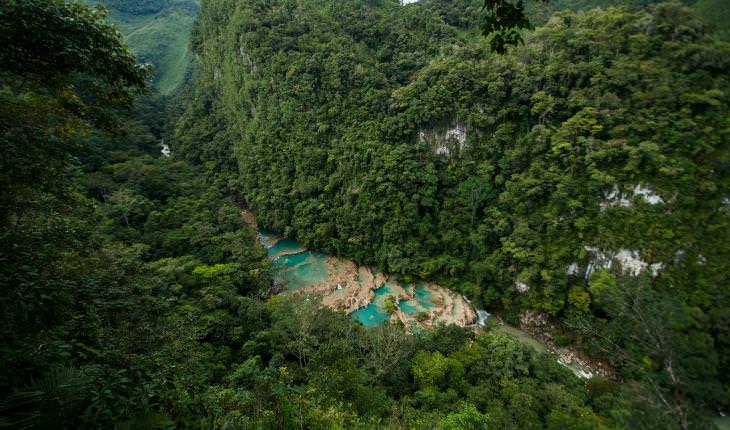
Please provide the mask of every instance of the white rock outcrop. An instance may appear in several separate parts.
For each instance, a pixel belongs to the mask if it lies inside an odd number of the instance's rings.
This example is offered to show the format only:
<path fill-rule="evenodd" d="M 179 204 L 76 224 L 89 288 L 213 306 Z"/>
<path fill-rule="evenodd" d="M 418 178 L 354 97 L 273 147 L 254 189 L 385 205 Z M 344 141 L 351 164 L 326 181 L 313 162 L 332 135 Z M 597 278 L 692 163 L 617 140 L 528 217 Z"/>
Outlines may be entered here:
<path fill-rule="evenodd" d="M 605 251 L 595 247 L 586 246 L 585 248 L 593 257 L 586 270 L 585 276 L 587 280 L 596 269 L 608 269 L 612 268 L 614 264 L 617 264 L 622 272 L 636 276 L 646 270 L 650 270 L 653 276 L 657 276 L 664 266 L 663 262 L 650 264 L 642 260 L 638 251 L 625 249 L 621 249 L 617 252 Z"/>
<path fill-rule="evenodd" d="M 171 155 L 171 150 L 168 144 L 165 143 L 164 138 L 161 142 L 161 155 L 165 157 L 170 157 Z"/>
<path fill-rule="evenodd" d="M 654 191 L 648 184 L 644 185 L 638 183 L 633 190 L 633 194 L 642 196 L 644 200 L 648 203 L 653 205 L 658 204 L 663 204 L 664 202 L 661 196 Z"/>
<path fill-rule="evenodd" d="M 525 283 L 518 281 L 516 282 L 515 283 L 515 288 L 519 294 L 524 294 L 530 291 L 530 286 Z"/>
<path fill-rule="evenodd" d="M 645 202 L 653 205 L 665 203 L 664 199 L 648 184 L 638 184 L 633 187 L 631 191 L 627 192 L 623 192 L 617 183 L 614 185 L 611 191 L 604 193 L 605 200 L 600 205 L 601 209 L 605 209 L 609 207 L 629 207 L 633 206 L 633 196 L 641 196 Z"/>
<path fill-rule="evenodd" d="M 576 275 L 579 273 L 580 269 L 580 268 L 579 264 L 574 262 L 575 263 L 571 263 L 567 269 L 567 274 L 570 275 Z"/>
<path fill-rule="evenodd" d="M 435 155 L 439 155 L 450 156 L 454 150 L 462 150 L 466 141 L 467 134 L 465 124 L 456 120 L 452 120 L 448 127 L 440 129 L 420 130 L 418 136 L 418 140 L 420 144 L 429 146 Z"/>

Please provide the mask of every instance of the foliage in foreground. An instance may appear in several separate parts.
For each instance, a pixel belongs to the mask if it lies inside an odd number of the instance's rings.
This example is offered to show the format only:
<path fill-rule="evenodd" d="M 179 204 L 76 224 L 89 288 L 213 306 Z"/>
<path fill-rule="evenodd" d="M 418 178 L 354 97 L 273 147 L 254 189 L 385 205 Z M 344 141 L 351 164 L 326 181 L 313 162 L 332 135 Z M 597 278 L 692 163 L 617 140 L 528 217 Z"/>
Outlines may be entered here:
<path fill-rule="evenodd" d="M 556 362 L 503 335 L 487 333 L 477 337 L 461 328 L 443 327 L 411 338 L 390 324 L 369 331 L 343 315 L 319 307 L 314 298 L 261 298 L 270 285 L 269 264 L 229 198 L 229 185 L 242 185 L 229 155 L 242 150 L 235 130 L 224 127 L 225 117 L 235 111 L 230 99 L 215 97 L 212 80 L 197 87 L 185 119 L 195 126 L 180 134 L 180 159 L 158 158 L 159 118 L 130 118 L 123 110 L 143 85 L 144 75 L 99 14 L 86 8 L 52 0 L 2 3 L 0 58 L 0 110 L 3 151 L 0 190 L 0 427 L 53 428 L 404 428 L 539 428 L 558 429 L 706 427 L 701 407 L 716 404 L 718 372 L 724 365 L 727 314 L 722 306 L 724 214 L 703 219 L 713 228 L 698 240 L 705 266 L 688 263 L 660 278 L 621 278 L 617 272 L 598 271 L 587 285 L 564 285 L 551 294 L 539 288 L 521 300 L 506 289 L 489 292 L 487 279 L 500 289 L 500 258 L 522 270 L 542 263 L 527 251 L 497 258 L 471 290 L 508 305 L 514 302 L 562 312 L 586 332 L 596 329 L 607 354 L 614 354 L 628 380 L 624 385 L 594 377 L 586 384 Z M 459 178 L 473 178 L 466 169 L 495 164 L 509 173 L 511 160 L 529 177 L 510 177 L 515 188 L 530 182 L 547 147 L 566 171 L 573 167 L 560 151 L 582 149 L 602 136 L 589 110 L 581 106 L 556 133 L 559 138 L 537 141 L 533 155 L 503 139 L 498 160 L 463 157 L 440 159 L 390 140 L 411 114 L 395 115 L 381 142 L 371 141 L 370 161 L 392 173 L 435 175 L 434 187 L 461 189 Z M 439 106 L 450 93 L 433 84 L 416 91 L 419 82 L 440 82 L 455 73 L 461 77 L 498 68 L 509 75 L 530 62 L 520 57 L 487 65 L 465 50 L 467 68 L 457 59 L 433 61 L 436 44 L 411 56 L 387 48 L 378 54 L 396 61 L 379 68 L 387 79 L 405 86 L 395 97 L 434 99 Z M 528 192 L 535 206 L 517 199 L 514 217 L 501 210 L 507 222 L 495 226 L 530 238 L 537 223 L 522 218 L 556 202 Z M 699 125 L 723 115 L 724 95 L 709 91 L 683 100 Z M 704 178 L 703 162 L 693 178 L 655 184 L 682 186 L 711 205 L 724 176 Z M 691 53 L 708 85 L 719 75 L 710 65 L 723 63 L 696 44 L 688 44 Z M 656 153 L 656 147 L 639 145 L 640 167 L 663 155 L 664 167 L 693 168 L 685 158 Z M 289 177 L 297 178 L 295 208 L 312 193 L 301 159 L 293 158 Z M 462 212 L 450 205 L 454 222 L 468 220 L 484 233 L 486 200 Z M 705 128 L 697 132 L 720 137 L 693 155 L 722 163 L 723 133 Z M 27 25 L 52 42 L 30 48 L 55 47 L 39 57 L 23 45 Z M 346 253 L 356 249 L 339 244 L 334 229 L 315 223 L 318 240 Z M 362 107 L 378 101 L 381 82 L 361 70 L 356 78 L 370 81 L 372 93 Z M 635 23 L 633 15 L 588 15 L 598 23 Z M 396 271 L 405 272 L 404 253 L 381 256 Z M 375 184 L 381 198 L 398 191 L 387 176 Z M 285 31 L 268 39 L 284 51 L 292 46 Z M 346 28 L 359 31 L 355 23 L 378 9 L 353 17 L 346 8 L 335 11 L 356 19 Z M 671 405 L 671 415 L 661 403 L 670 394 L 688 401 Z M 559 79 L 584 79 L 581 64 Z M 325 136 L 336 122 L 320 121 L 317 131 Z M 509 115 L 519 115 L 518 101 L 503 104 Z M 435 25 L 434 32 L 456 40 L 454 31 Z M 536 112 L 549 121 L 560 104 Z M 296 95 L 311 98 L 309 86 L 293 86 Z M 672 143 L 698 143 L 689 131 Z M 44 55 L 59 56 L 52 65 L 33 62 Z M 269 215 L 268 222 L 284 223 L 282 209 Z M 313 145 L 312 164 L 327 154 Z M 567 58 L 580 58 L 586 47 L 578 46 Z M 577 38 L 562 27 L 553 37 Z M 395 225 L 386 230 L 393 241 L 401 233 Z M 689 203 L 680 196 L 676 208 L 682 212 Z M 635 43 L 666 43 L 664 36 Z M 284 196 L 271 187 L 272 203 Z M 565 230 L 546 230 L 548 239 Z M 451 274 L 474 280 L 468 272 Z M 358 160 L 360 146 L 349 152 Z M 305 235 L 303 225 L 290 231 Z M 294 149 L 309 150 L 300 140 Z M 583 101 L 578 91 L 570 103 Z M 253 92 L 261 82 L 248 81 Z M 492 184 L 488 169 L 483 184 Z M 282 188 L 283 177 L 272 176 Z"/>

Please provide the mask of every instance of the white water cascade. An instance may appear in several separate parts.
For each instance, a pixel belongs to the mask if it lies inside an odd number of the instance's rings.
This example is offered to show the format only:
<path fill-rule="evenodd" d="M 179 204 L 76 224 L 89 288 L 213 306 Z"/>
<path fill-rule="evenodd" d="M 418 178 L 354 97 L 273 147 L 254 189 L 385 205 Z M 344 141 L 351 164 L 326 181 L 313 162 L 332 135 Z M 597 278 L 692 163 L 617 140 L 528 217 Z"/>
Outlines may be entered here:
<path fill-rule="evenodd" d="M 485 326 L 486 322 L 486 321 L 490 315 L 489 311 L 483 310 L 476 310 L 478 319 L 477 323 L 481 326 Z"/>
<path fill-rule="evenodd" d="M 165 157 L 170 157 L 171 153 L 171 150 L 168 144 L 166 144 L 164 140 L 163 138 L 160 144 L 161 146 L 161 155 Z"/>

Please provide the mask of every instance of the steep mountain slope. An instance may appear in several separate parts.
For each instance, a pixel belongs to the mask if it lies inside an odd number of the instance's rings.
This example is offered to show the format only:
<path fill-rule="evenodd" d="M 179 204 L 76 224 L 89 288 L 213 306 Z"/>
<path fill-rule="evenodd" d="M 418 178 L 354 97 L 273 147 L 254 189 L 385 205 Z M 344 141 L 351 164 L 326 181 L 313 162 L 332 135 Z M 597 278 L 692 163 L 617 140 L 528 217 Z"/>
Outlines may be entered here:
<path fill-rule="evenodd" d="M 728 343 L 724 327 L 728 313 L 729 161 L 730 48 L 707 34 L 702 20 L 677 3 L 657 5 L 649 10 L 613 8 L 557 15 L 528 38 L 527 45 L 504 57 L 489 56 L 480 37 L 457 19 L 451 2 L 435 1 L 400 6 L 397 1 L 291 2 L 245 2 L 213 0 L 204 3 L 194 34 L 197 94 L 179 126 L 178 149 L 196 163 L 206 163 L 241 195 L 263 224 L 316 248 L 378 266 L 406 278 L 438 279 L 469 295 L 477 304 L 501 309 L 511 319 L 529 309 L 575 324 L 589 321 L 621 348 L 604 353 L 628 375 L 662 379 L 667 391 L 679 390 L 695 403 L 721 405 L 727 401 L 726 353 Z M 658 350 L 635 339 L 654 330 L 673 333 L 678 350 Z M 688 373 L 682 386 L 666 374 L 667 353 Z M 643 306 L 630 313 L 624 305 L 632 299 Z M 599 351 L 600 345 L 584 339 L 587 348 Z M 637 312 L 648 317 L 630 325 Z M 574 341 L 581 341 L 580 330 L 571 332 Z M 694 361 L 708 366 L 690 370 Z"/>
<path fill-rule="evenodd" d="M 599 7 L 604 8 L 621 6 L 634 10 L 650 7 L 664 0 L 550 0 L 546 2 L 529 0 L 524 2 L 526 13 L 535 25 L 544 25 L 552 15 L 561 11 L 584 11 Z M 476 29 L 482 24 L 484 15 L 482 8 L 483 1 L 475 0 L 419 0 L 420 3 L 437 7 L 445 21 L 452 25 Z M 730 2 L 723 0 L 676 0 L 680 3 L 691 8 L 708 23 L 714 26 L 718 35 L 726 40 L 730 40 Z"/>
<path fill-rule="evenodd" d="M 110 10 L 110 19 L 120 27 L 130 48 L 142 62 L 151 63 L 155 68 L 153 87 L 163 95 L 168 95 L 178 88 L 189 69 L 190 61 L 189 42 L 191 29 L 199 8 L 199 0 L 136 0 L 132 1 L 110 0 L 85 0 L 90 4 L 100 3 Z"/>
<path fill-rule="evenodd" d="M 663 0 L 552 0 L 547 4 L 532 2 L 527 3 L 527 9 L 535 19 L 537 23 L 544 23 L 553 13 L 564 10 L 579 11 L 599 7 L 625 6 L 636 9 L 646 7 L 660 2 Z M 723 0 L 679 0 L 679 2 L 691 8 L 708 23 L 715 27 L 718 35 L 726 40 L 730 40 L 730 2 Z"/>
<path fill-rule="evenodd" d="M 13 0 L 0 3 L 0 428 L 705 430 L 728 423 L 717 415 L 730 413 L 730 45 L 707 33 L 707 25 L 679 2 L 554 15 L 507 56 L 492 56 L 477 29 L 479 2 L 398 0 L 206 0 L 193 36 L 194 86 L 186 86 L 172 97 L 139 97 L 145 88 L 145 72 L 103 15 L 75 1 Z M 496 316 L 536 332 L 564 362 L 575 354 L 603 371 L 580 378 Z M 471 330 L 433 320 L 463 324 L 473 318 L 464 299 L 421 281 L 444 280 L 496 315 Z M 117 13 L 145 22 L 176 3 L 159 1 L 109 1 Z M 306 250 L 302 245 L 260 230 L 256 220 L 316 247 L 378 266 L 368 268 Z M 331 296 L 280 294 L 280 280 L 304 293 L 308 279 L 325 279 Z M 345 308 L 361 307 L 358 321 L 326 307 L 336 295 L 363 285 L 361 297 L 337 296 Z M 160 156 L 159 137 L 170 140 L 164 116 L 182 112 L 169 156 Z M 412 312 L 423 328 L 396 312 Z"/>
<path fill-rule="evenodd" d="M 693 5 L 693 7 L 700 15 L 717 28 L 719 34 L 726 40 L 730 40 L 730 2 L 722 0 L 698 0 Z"/>
<path fill-rule="evenodd" d="M 202 58 L 200 80 L 207 85 L 229 139 L 211 144 L 220 149 L 231 142 L 241 170 L 235 173 L 242 191 L 267 225 L 299 237 L 311 245 L 383 265 L 394 271 L 424 276 L 468 274 L 480 278 L 466 261 L 483 259 L 518 228 L 515 209 L 540 207 L 541 218 L 551 204 L 557 228 L 556 239 L 573 241 L 552 271 L 588 257 L 582 247 L 598 240 L 594 223 L 574 230 L 575 205 L 593 219 L 614 213 L 601 206 L 617 185 L 619 195 L 648 182 L 668 205 L 631 208 L 639 216 L 648 211 L 677 215 L 673 208 L 683 196 L 673 197 L 684 178 L 666 165 L 671 158 L 699 173 L 718 175 L 716 155 L 725 156 L 722 128 L 726 79 L 721 52 L 726 50 L 703 36 L 699 22 L 679 9 L 665 8 L 651 18 L 618 11 L 572 16 L 543 29 L 531 39 L 531 45 L 507 58 L 487 58 L 479 45 L 481 39 L 467 40 L 440 19 L 436 10 L 418 5 L 401 8 L 390 2 L 372 3 L 372 10 L 360 11 L 357 2 L 346 3 L 337 10 L 324 10 L 304 2 L 295 6 L 261 7 L 210 1 L 201 19 L 195 45 Z M 524 187 L 534 180 L 526 176 L 537 159 L 546 168 L 579 161 L 578 170 L 562 172 L 544 192 L 544 203 L 513 193 L 511 186 Z M 683 185 L 693 201 L 707 202 L 709 211 L 718 206 L 724 192 L 718 189 L 698 200 L 700 175 Z M 593 159 L 560 158 L 558 149 L 544 146 L 557 139 L 566 150 L 607 158 L 592 173 Z M 600 245 L 643 249 L 663 242 L 659 237 L 624 244 L 616 231 Z M 553 195 L 567 178 L 581 186 L 571 203 Z M 712 157 L 693 159 L 679 150 L 677 139 L 688 140 Z M 680 248 L 678 243 L 667 249 L 646 251 L 654 262 L 667 260 Z M 520 275 L 537 281 L 545 261 Z M 616 146 L 607 155 L 576 148 L 589 144 L 598 149 Z M 509 215 L 492 202 L 510 196 Z M 664 33 L 660 26 L 674 26 L 684 19 L 688 28 Z M 524 271 L 525 263 L 508 265 L 512 277 Z M 576 233 L 587 229 L 582 239 L 561 238 L 568 231 Z M 495 232 L 495 216 L 510 223 Z M 663 164 L 650 164 L 644 157 L 661 157 Z M 487 229 L 471 240 L 471 230 Z M 647 29 L 640 26 L 641 19 L 651 19 Z M 679 101 L 699 105 L 690 110 Z M 711 179 L 724 186 L 725 177 Z M 523 254 L 514 249 L 509 260 Z M 623 204 L 607 209 L 626 210 Z"/>

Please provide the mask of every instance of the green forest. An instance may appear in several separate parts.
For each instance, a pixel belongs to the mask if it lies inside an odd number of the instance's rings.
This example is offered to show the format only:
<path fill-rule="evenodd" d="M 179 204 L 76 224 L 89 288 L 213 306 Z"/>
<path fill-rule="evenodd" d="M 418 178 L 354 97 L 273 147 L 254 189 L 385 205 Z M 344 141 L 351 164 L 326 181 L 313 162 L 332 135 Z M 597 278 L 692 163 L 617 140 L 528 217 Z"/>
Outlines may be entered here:
<path fill-rule="evenodd" d="M 730 8 L 724 0 L 556 0 L 523 2 L 532 28 L 519 32 L 523 42 L 494 53 L 494 34 L 484 34 L 484 0 L 423 0 L 402 6 L 399 0 L 153 0 L 118 1 L 0 0 L 0 429 L 551 429 L 726 429 L 730 403 Z M 241 210 L 255 212 L 259 225 L 316 250 L 376 268 L 406 282 L 438 282 L 493 314 L 483 330 L 444 324 L 409 335 L 401 324 L 387 322 L 371 328 L 321 304 L 318 296 L 274 293 L 276 269 Z M 551 342 L 611 367 L 611 374 L 580 378 L 550 355 L 495 327 L 498 320 L 519 327 L 529 315 L 538 315 Z"/>
<path fill-rule="evenodd" d="M 199 8 L 199 0 L 83 0 L 83 3 L 90 5 L 101 5 L 108 9 L 109 20 L 118 25 L 131 52 L 136 55 L 138 61 L 149 64 L 154 68 L 150 76 L 152 89 L 163 96 L 170 96 L 180 88 L 189 72 L 191 60 L 189 48 L 190 32 Z"/>

